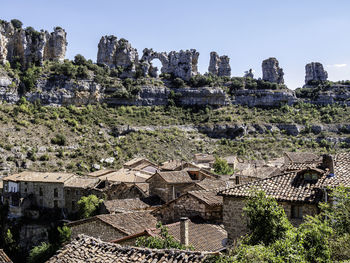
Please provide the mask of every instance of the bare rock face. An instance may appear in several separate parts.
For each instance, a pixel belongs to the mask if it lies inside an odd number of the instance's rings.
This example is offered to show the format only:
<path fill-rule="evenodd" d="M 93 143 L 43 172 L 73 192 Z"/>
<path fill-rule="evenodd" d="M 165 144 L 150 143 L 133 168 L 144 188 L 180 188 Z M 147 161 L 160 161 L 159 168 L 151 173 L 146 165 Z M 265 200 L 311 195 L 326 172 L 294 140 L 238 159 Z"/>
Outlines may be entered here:
<path fill-rule="evenodd" d="M 109 36 L 103 36 L 100 41 L 98 45 L 97 64 L 104 64 L 112 68 L 122 67 L 125 76 L 131 76 L 136 73 L 136 66 L 138 63 L 138 53 L 136 49 L 132 47 L 130 43 L 126 40 L 122 38 L 118 40 L 116 36 L 111 35 Z"/>
<path fill-rule="evenodd" d="M 305 67 L 306 74 L 305 77 L 305 84 L 308 84 L 309 81 L 314 81 L 312 80 L 321 81 L 325 81 L 328 79 L 328 75 L 327 71 L 325 71 L 322 64 L 318 62 L 314 62 L 307 64 Z"/>
<path fill-rule="evenodd" d="M 284 76 L 283 69 L 279 67 L 279 63 L 277 59 L 275 58 L 270 58 L 263 61 L 262 64 L 263 80 L 266 81 L 279 84 L 284 84 L 284 81 L 283 74 Z"/>
<path fill-rule="evenodd" d="M 155 75 L 154 67 L 152 65 L 152 59 L 159 59 L 162 64 L 161 72 L 164 73 L 171 74 L 175 77 L 178 77 L 182 79 L 187 81 L 193 76 L 198 74 L 198 68 L 197 68 L 199 53 L 195 49 L 187 50 L 186 51 L 182 50 L 178 52 L 172 51 L 168 53 L 164 52 L 156 52 L 151 49 L 143 49 L 143 55 L 141 59 L 141 63 L 144 76 L 148 75 L 153 76 Z"/>
<path fill-rule="evenodd" d="M 9 22 L 2 21 L 0 24 L 0 63 L 13 62 L 20 62 L 24 68 L 28 67 L 31 64 L 42 65 L 44 60 L 64 61 L 63 60 L 65 56 L 67 43 L 66 40 L 66 33 L 62 28 L 56 27 L 52 33 L 42 30 L 39 32 L 30 27 L 25 28 L 27 29 L 16 28 Z"/>
<path fill-rule="evenodd" d="M 210 61 L 208 70 L 209 72 L 210 73 L 217 76 L 231 76 L 231 68 L 229 62 L 230 60 L 228 56 L 220 56 L 215 52 L 211 52 L 210 55 Z"/>

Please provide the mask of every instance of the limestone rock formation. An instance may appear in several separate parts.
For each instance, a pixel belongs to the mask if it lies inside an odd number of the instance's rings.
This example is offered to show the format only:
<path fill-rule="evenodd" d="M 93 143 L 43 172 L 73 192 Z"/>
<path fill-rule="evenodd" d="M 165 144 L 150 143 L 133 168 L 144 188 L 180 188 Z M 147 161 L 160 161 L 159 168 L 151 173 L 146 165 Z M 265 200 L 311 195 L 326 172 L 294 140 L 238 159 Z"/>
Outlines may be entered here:
<path fill-rule="evenodd" d="M 118 40 L 116 36 L 111 35 L 109 36 L 103 36 L 100 41 L 98 45 L 97 64 L 104 64 L 112 68 L 121 67 L 125 76 L 131 76 L 136 73 L 136 66 L 138 63 L 138 53 L 136 49 L 132 47 L 130 43 L 126 40 L 122 38 Z"/>
<path fill-rule="evenodd" d="M 231 76 L 231 68 L 229 62 L 230 60 L 228 56 L 220 56 L 215 52 L 211 52 L 210 55 L 210 61 L 208 70 L 209 72 L 210 73 L 217 76 Z"/>
<path fill-rule="evenodd" d="M 30 27 L 25 28 L 27 29 L 17 28 L 14 27 L 11 22 L 1 21 L 0 26 L 0 63 L 3 64 L 7 62 L 20 62 L 24 68 L 28 67 L 30 64 L 41 65 L 44 60 L 48 60 L 63 61 L 65 56 L 67 43 L 66 40 L 66 33 L 62 28 L 58 27 L 54 28 L 54 32 L 50 33 L 42 30 L 39 32 Z"/>
<path fill-rule="evenodd" d="M 270 58 L 263 61 L 262 64 L 263 80 L 266 81 L 279 84 L 284 84 L 284 81 L 283 74 L 284 76 L 283 69 L 279 67 L 279 63 L 277 59 L 275 58 Z"/>
<path fill-rule="evenodd" d="M 164 73 L 171 74 L 175 77 L 178 77 L 182 79 L 187 81 L 193 76 L 198 74 L 198 70 L 197 66 L 199 54 L 195 49 L 187 50 L 186 51 L 182 50 L 178 52 L 172 51 L 168 53 L 164 52 L 156 52 L 151 49 L 143 49 L 143 55 L 141 59 L 141 63 L 144 76 L 148 75 L 153 76 L 155 75 L 155 71 L 152 65 L 152 59 L 159 59 L 162 64 L 161 72 Z"/>
<path fill-rule="evenodd" d="M 314 62 L 307 64 L 305 67 L 306 74 L 305 77 L 305 84 L 308 84 L 309 81 L 326 81 L 328 77 L 328 75 L 327 71 L 325 71 L 322 64 L 318 62 Z"/>

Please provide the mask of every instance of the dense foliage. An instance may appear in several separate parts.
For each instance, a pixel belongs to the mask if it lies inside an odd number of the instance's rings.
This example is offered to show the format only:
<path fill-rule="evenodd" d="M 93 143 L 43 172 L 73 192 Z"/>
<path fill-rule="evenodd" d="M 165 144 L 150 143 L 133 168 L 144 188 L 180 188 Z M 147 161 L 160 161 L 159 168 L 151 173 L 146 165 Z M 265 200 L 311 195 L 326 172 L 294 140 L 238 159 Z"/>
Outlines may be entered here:
<path fill-rule="evenodd" d="M 91 195 L 87 196 L 83 196 L 78 202 L 79 210 L 79 214 L 81 218 L 87 218 L 96 215 L 98 211 L 98 209 L 103 200 L 94 195 Z"/>
<path fill-rule="evenodd" d="M 211 258 L 210 262 L 224 263 L 233 262 L 237 263 L 248 262 L 312 262 L 326 262 L 345 261 L 350 260 L 350 233 L 347 227 L 349 219 L 350 199 L 349 190 L 341 187 L 333 190 L 330 198 L 336 202 L 325 203 L 320 205 L 321 213 L 315 216 L 306 216 L 301 224 L 297 228 L 292 226 L 289 222 L 281 206 L 272 198 L 268 197 L 261 191 L 253 192 L 246 204 L 244 210 L 249 222 L 248 227 L 250 231 L 229 254 Z"/>
<path fill-rule="evenodd" d="M 218 174 L 225 175 L 229 175 L 233 173 L 233 169 L 230 167 L 225 159 L 222 159 L 218 157 L 216 157 L 215 160 L 214 165 L 213 163 L 214 172 Z"/>

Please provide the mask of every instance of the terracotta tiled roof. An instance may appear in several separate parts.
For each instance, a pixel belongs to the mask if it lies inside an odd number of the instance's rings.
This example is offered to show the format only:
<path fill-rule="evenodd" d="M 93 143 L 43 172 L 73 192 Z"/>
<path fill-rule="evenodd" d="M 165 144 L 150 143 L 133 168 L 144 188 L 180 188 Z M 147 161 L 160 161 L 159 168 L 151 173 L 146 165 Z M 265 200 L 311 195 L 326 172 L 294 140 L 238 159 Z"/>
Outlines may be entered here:
<path fill-rule="evenodd" d="M 107 210 L 111 213 L 127 211 L 138 210 L 143 210 L 148 208 L 150 206 L 147 204 L 139 199 L 116 199 L 114 200 L 108 200 L 104 201 L 104 204 Z"/>
<path fill-rule="evenodd" d="M 226 187 L 227 183 L 224 181 L 215 179 L 207 178 L 206 178 L 201 181 L 197 182 L 196 185 L 197 185 L 203 189 L 203 190 L 207 190 L 219 188 Z"/>
<path fill-rule="evenodd" d="M 100 177 L 102 180 L 102 178 L 112 182 L 119 182 L 134 183 L 145 182 L 149 177 L 150 179 L 151 175 L 147 173 L 143 173 L 142 171 L 137 171 L 129 169 L 123 168 L 120 169 L 107 174 L 105 177 Z"/>
<path fill-rule="evenodd" d="M 223 205 L 223 200 L 222 196 L 217 195 L 218 191 L 217 189 L 212 189 L 214 190 L 205 190 L 193 191 L 189 191 L 188 194 L 191 195 L 205 203 L 211 206 Z"/>
<path fill-rule="evenodd" d="M 73 176 L 64 183 L 64 187 L 84 188 L 94 187 L 99 181 L 99 180 L 100 179 L 96 178 L 77 176 Z"/>
<path fill-rule="evenodd" d="M 198 162 L 207 162 L 207 163 L 215 161 L 215 157 L 214 156 L 209 154 L 205 154 L 199 153 L 200 154 L 195 154 L 194 157 L 195 161 Z"/>
<path fill-rule="evenodd" d="M 180 166 L 181 166 L 185 163 L 184 161 L 176 160 L 173 160 L 165 162 L 159 167 L 163 170 L 174 170 Z"/>
<path fill-rule="evenodd" d="M 276 167 L 263 166 L 261 167 L 255 167 L 246 169 L 239 172 L 233 175 L 245 176 L 263 179 L 277 174 L 280 173 L 280 169 Z"/>
<path fill-rule="evenodd" d="M 312 203 L 319 202 L 322 198 L 323 194 L 319 187 L 327 179 L 327 175 L 323 175 L 316 183 L 311 183 L 304 180 L 301 176 L 297 176 L 297 172 L 289 172 L 287 173 L 283 173 L 269 178 L 263 179 L 256 181 L 250 182 L 246 184 L 236 186 L 232 188 L 221 191 L 219 194 L 223 196 L 243 197 L 247 197 L 251 195 L 252 190 L 263 190 L 267 195 L 275 198 L 280 201 L 290 201 Z"/>
<path fill-rule="evenodd" d="M 0 263 L 12 263 L 11 259 L 9 258 L 3 250 L 4 249 L 0 249 Z"/>
<path fill-rule="evenodd" d="M 309 163 L 322 161 L 320 156 L 313 153 L 305 152 L 285 152 L 286 159 L 286 163 Z"/>
<path fill-rule="evenodd" d="M 203 262 L 211 253 L 175 250 L 162 250 L 131 247 L 123 247 L 117 244 L 103 242 L 97 239 L 83 235 L 81 235 L 75 240 L 74 240 L 61 249 L 57 254 L 47 261 L 49 263 L 62 263 L 64 262 L 79 263 L 85 262 L 116 263 L 150 262 L 155 263 L 160 262 L 164 263 L 171 262 L 175 263 L 176 262 L 180 263 L 193 262 L 191 263 Z"/>
<path fill-rule="evenodd" d="M 167 172 L 158 172 L 153 176 L 158 175 L 162 178 L 168 183 L 189 183 L 193 182 L 189 175 L 186 171 L 171 171 Z"/>
<path fill-rule="evenodd" d="M 350 153 L 339 153 L 333 157 L 334 159 L 334 176 L 329 178 L 324 184 L 325 186 L 334 187 L 341 185 L 342 185 L 346 187 L 350 187 Z"/>
<path fill-rule="evenodd" d="M 193 246 L 195 250 L 200 251 L 210 251 L 214 252 L 224 249 L 227 241 L 227 231 L 221 226 L 216 224 L 200 223 L 194 223 L 189 220 L 189 245 Z M 156 228 L 148 229 L 140 233 L 113 241 L 111 242 L 118 243 L 123 242 L 126 240 L 141 236 L 160 236 L 160 230 Z M 176 240 L 180 242 L 181 238 L 180 231 L 180 221 L 172 224 L 164 225 L 168 229 L 168 233 L 173 236 Z"/>
<path fill-rule="evenodd" d="M 101 170 L 95 171 L 91 173 L 88 174 L 88 176 L 94 177 L 98 177 L 106 175 L 115 171 L 116 170 L 110 169 L 103 169 Z"/>
<path fill-rule="evenodd" d="M 11 175 L 3 178 L 4 181 L 13 181 L 17 182 L 20 181 L 35 182 L 56 183 L 63 183 L 69 179 L 70 178 L 74 176 L 74 174 L 68 173 L 48 172 L 38 172 L 26 171 L 20 173 Z"/>
<path fill-rule="evenodd" d="M 127 235 L 138 233 L 147 228 L 153 228 L 157 223 L 157 219 L 152 215 L 148 212 L 133 212 L 131 213 L 105 214 L 96 216 L 91 218 L 80 220 L 69 223 L 67 226 L 72 227 L 82 224 L 89 224 L 93 220 L 99 220 L 124 233 Z"/>

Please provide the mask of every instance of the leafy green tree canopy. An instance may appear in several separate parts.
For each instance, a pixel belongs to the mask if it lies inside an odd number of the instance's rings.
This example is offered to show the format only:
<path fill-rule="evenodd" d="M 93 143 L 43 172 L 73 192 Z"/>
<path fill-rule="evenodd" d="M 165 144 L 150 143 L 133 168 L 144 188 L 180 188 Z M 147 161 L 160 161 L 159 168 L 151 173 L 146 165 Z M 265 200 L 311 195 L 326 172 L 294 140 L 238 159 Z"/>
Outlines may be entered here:
<path fill-rule="evenodd" d="M 98 209 L 103 200 L 98 198 L 96 195 L 90 195 L 86 197 L 85 196 L 81 198 L 78 202 L 79 209 L 79 213 L 81 218 L 87 218 L 96 215 Z"/>
<path fill-rule="evenodd" d="M 214 170 L 215 173 L 223 175 L 228 175 L 233 173 L 233 171 L 231 167 L 228 164 L 226 160 L 216 157 L 215 160 L 215 162 L 213 166 Z"/>

